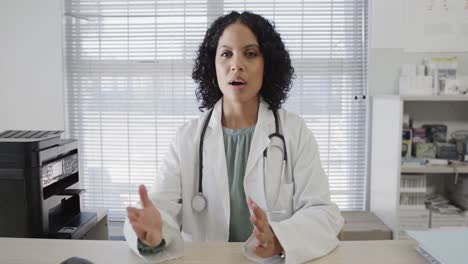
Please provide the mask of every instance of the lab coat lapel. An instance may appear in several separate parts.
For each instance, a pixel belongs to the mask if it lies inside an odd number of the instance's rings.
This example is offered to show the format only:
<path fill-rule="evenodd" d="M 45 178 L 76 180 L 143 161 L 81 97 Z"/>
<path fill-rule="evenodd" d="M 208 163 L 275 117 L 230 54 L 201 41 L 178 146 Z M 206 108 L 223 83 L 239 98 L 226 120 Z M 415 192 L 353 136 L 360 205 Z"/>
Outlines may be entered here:
<path fill-rule="evenodd" d="M 263 195 L 258 195 L 264 192 L 258 192 L 259 188 L 263 188 L 263 169 L 257 166 L 263 166 L 263 153 L 270 141 L 268 135 L 272 133 L 270 130 L 274 131 L 274 117 L 272 112 L 269 108 L 269 105 L 261 99 L 260 102 L 258 117 L 251 145 L 245 172 L 244 185 L 247 196 L 251 196 L 262 208 L 265 208 L 266 203 Z"/>
<path fill-rule="evenodd" d="M 223 207 L 226 224 L 229 227 L 230 211 L 229 185 L 228 182 L 227 165 L 226 161 L 223 135 L 221 122 L 222 110 L 222 100 L 220 100 L 215 104 L 205 137 L 204 146 L 204 163 L 205 171 L 210 172 L 210 178 L 215 178 L 219 197 Z"/>

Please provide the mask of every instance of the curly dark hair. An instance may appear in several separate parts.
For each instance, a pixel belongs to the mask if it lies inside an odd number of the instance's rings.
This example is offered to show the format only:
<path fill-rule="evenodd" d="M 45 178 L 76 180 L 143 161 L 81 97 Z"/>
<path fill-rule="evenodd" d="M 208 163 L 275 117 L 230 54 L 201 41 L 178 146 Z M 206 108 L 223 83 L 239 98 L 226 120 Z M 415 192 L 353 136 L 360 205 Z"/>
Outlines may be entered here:
<path fill-rule="evenodd" d="M 264 58 L 264 70 L 263 83 L 259 93 L 269 105 L 271 109 L 279 109 L 286 99 L 291 86 L 294 70 L 291 64 L 290 56 L 283 43 L 279 34 L 268 20 L 259 15 L 249 12 L 244 12 L 240 13 L 234 11 L 216 19 L 207 31 L 203 41 L 199 47 L 192 73 L 192 77 L 197 85 L 195 93 L 198 101 L 200 110 L 212 108 L 218 100 L 223 96 L 217 82 L 215 64 L 215 59 L 218 42 L 223 32 L 227 26 L 239 21 L 250 29 L 256 37 L 259 44 L 260 51 Z"/>

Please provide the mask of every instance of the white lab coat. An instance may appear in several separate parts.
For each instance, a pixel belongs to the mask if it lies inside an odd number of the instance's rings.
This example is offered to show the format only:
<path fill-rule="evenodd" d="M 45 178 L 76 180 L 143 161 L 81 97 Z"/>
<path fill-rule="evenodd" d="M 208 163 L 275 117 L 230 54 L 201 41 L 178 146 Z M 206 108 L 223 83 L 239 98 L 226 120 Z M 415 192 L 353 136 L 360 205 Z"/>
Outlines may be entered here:
<path fill-rule="evenodd" d="M 206 131 L 203 150 L 204 159 L 203 192 L 207 200 L 207 206 L 202 213 L 195 212 L 191 206 L 191 200 L 198 190 L 199 142 L 202 129 L 207 116 L 207 111 L 202 116 L 183 125 L 177 132 L 159 174 L 148 196 L 161 213 L 163 221 L 163 236 L 166 242 L 166 247 L 162 252 L 144 258 L 152 262 L 159 262 L 183 256 L 184 239 L 188 241 L 229 241 L 230 204 L 228 178 L 221 121 L 222 111 L 221 99 L 215 106 Z M 322 168 L 319 157 L 318 146 L 313 135 L 299 116 L 280 109 L 278 113 L 281 130 L 286 142 L 288 159 L 286 173 L 292 182 L 282 181 L 280 188 L 280 193 L 275 210 L 283 210 L 282 214 L 276 213 L 269 215 L 271 227 L 285 251 L 285 260 L 277 256 L 266 259 L 257 257 L 249 250 L 257 244 L 255 237 L 251 236 L 244 245 L 244 253 L 246 257 L 260 263 L 300 263 L 326 255 L 338 245 L 337 236 L 343 225 L 343 220 L 336 205 L 330 201 L 328 178 Z M 280 179 L 266 179 L 275 183 L 269 183 L 264 189 L 263 164 L 263 152 L 270 142 L 268 135 L 275 132 L 275 124 L 273 112 L 268 109 L 268 104 L 261 99 L 257 121 L 246 166 L 244 183 L 245 195 L 252 198 L 262 209 L 266 210 L 266 199 L 275 199 Z M 127 219 L 124 228 L 124 233 L 129 245 L 136 254 L 140 255 L 137 248 L 137 237 Z"/>

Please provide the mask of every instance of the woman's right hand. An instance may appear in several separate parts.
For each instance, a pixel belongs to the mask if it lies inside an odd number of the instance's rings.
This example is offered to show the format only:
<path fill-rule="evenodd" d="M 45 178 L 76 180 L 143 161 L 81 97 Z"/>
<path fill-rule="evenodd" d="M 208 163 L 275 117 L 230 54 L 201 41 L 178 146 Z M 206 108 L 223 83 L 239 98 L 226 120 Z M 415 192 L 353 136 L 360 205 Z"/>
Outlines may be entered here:
<path fill-rule="evenodd" d="M 131 207 L 127 207 L 127 214 L 131 225 L 141 242 L 149 246 L 158 246 L 161 242 L 163 238 L 162 235 L 162 221 L 160 213 L 156 208 L 148 197 L 146 189 L 144 185 L 139 185 L 139 192 L 142 208 L 142 209 Z"/>

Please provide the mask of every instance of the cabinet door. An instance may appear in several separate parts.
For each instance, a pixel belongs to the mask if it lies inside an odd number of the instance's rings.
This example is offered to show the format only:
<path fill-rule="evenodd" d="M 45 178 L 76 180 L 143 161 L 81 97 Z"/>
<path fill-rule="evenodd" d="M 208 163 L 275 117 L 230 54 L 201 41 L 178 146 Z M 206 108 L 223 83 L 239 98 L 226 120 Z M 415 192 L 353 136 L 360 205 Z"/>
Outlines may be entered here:
<path fill-rule="evenodd" d="M 398 228 L 399 183 L 400 179 L 400 166 L 402 126 L 402 102 L 398 96 L 387 96 L 383 97 L 377 97 L 373 98 L 372 112 L 371 169 L 370 192 L 370 207 L 372 212 L 382 219 L 382 221 L 394 231 Z"/>

